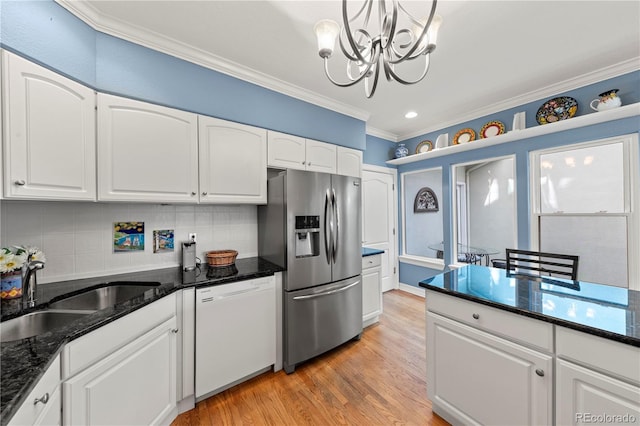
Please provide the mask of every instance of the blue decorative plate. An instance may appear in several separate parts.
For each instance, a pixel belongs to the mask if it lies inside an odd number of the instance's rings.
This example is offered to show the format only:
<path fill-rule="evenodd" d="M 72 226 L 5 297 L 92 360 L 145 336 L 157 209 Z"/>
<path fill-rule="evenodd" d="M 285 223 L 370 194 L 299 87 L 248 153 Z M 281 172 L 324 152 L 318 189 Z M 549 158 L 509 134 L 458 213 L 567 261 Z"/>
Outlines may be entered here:
<path fill-rule="evenodd" d="M 578 103 L 574 98 L 568 97 L 557 97 L 548 101 L 539 108 L 536 114 L 536 119 L 539 124 L 547 124 L 571 118 L 576 114 L 578 107 Z"/>

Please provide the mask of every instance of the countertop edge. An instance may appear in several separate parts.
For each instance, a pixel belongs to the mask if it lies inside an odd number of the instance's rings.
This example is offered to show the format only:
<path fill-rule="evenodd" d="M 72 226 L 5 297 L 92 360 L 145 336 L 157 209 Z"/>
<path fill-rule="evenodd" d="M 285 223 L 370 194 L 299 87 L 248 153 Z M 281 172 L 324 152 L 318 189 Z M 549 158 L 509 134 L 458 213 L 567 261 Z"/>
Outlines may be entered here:
<path fill-rule="evenodd" d="M 420 282 L 418 285 L 423 288 L 429 290 L 474 302 L 509 312 L 539 320 L 583 332 L 640 348 L 640 339 L 636 339 L 631 337 L 571 322 L 541 314 L 524 309 L 519 309 L 515 307 L 457 292 Z"/>

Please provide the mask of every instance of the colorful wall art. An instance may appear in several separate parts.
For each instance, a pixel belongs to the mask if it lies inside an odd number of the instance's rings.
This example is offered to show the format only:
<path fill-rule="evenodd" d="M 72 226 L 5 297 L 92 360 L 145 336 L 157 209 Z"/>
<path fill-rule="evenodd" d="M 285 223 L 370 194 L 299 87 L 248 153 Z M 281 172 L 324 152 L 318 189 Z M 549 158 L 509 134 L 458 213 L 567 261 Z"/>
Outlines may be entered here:
<path fill-rule="evenodd" d="M 114 252 L 144 251 L 145 244 L 144 233 L 144 222 L 114 222 Z"/>

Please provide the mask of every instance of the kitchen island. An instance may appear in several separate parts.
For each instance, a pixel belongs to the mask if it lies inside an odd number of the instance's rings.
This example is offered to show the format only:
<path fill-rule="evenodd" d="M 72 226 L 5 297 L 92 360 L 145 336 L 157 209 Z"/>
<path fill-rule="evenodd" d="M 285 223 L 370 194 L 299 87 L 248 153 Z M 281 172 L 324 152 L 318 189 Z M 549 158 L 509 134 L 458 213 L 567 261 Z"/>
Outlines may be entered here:
<path fill-rule="evenodd" d="M 551 279 L 523 278 L 508 276 L 505 270 L 474 265 L 469 265 L 422 281 L 418 284 L 426 289 L 427 329 L 427 392 L 435 412 L 453 424 L 575 424 L 594 420 L 609 423 L 624 419 L 640 422 L 640 293 L 629 289 L 555 278 Z"/>

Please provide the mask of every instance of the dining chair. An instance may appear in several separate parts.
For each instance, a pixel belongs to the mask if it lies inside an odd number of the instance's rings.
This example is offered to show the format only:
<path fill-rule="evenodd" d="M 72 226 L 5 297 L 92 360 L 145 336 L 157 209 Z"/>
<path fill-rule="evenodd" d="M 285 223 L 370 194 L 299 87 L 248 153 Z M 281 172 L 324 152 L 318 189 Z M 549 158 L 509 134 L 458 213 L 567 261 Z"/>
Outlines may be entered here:
<path fill-rule="evenodd" d="M 577 281 L 578 261 L 580 256 L 544 252 L 512 249 L 506 249 L 506 266 L 507 274 L 511 274 L 532 276 L 544 276 L 566 278 Z"/>

